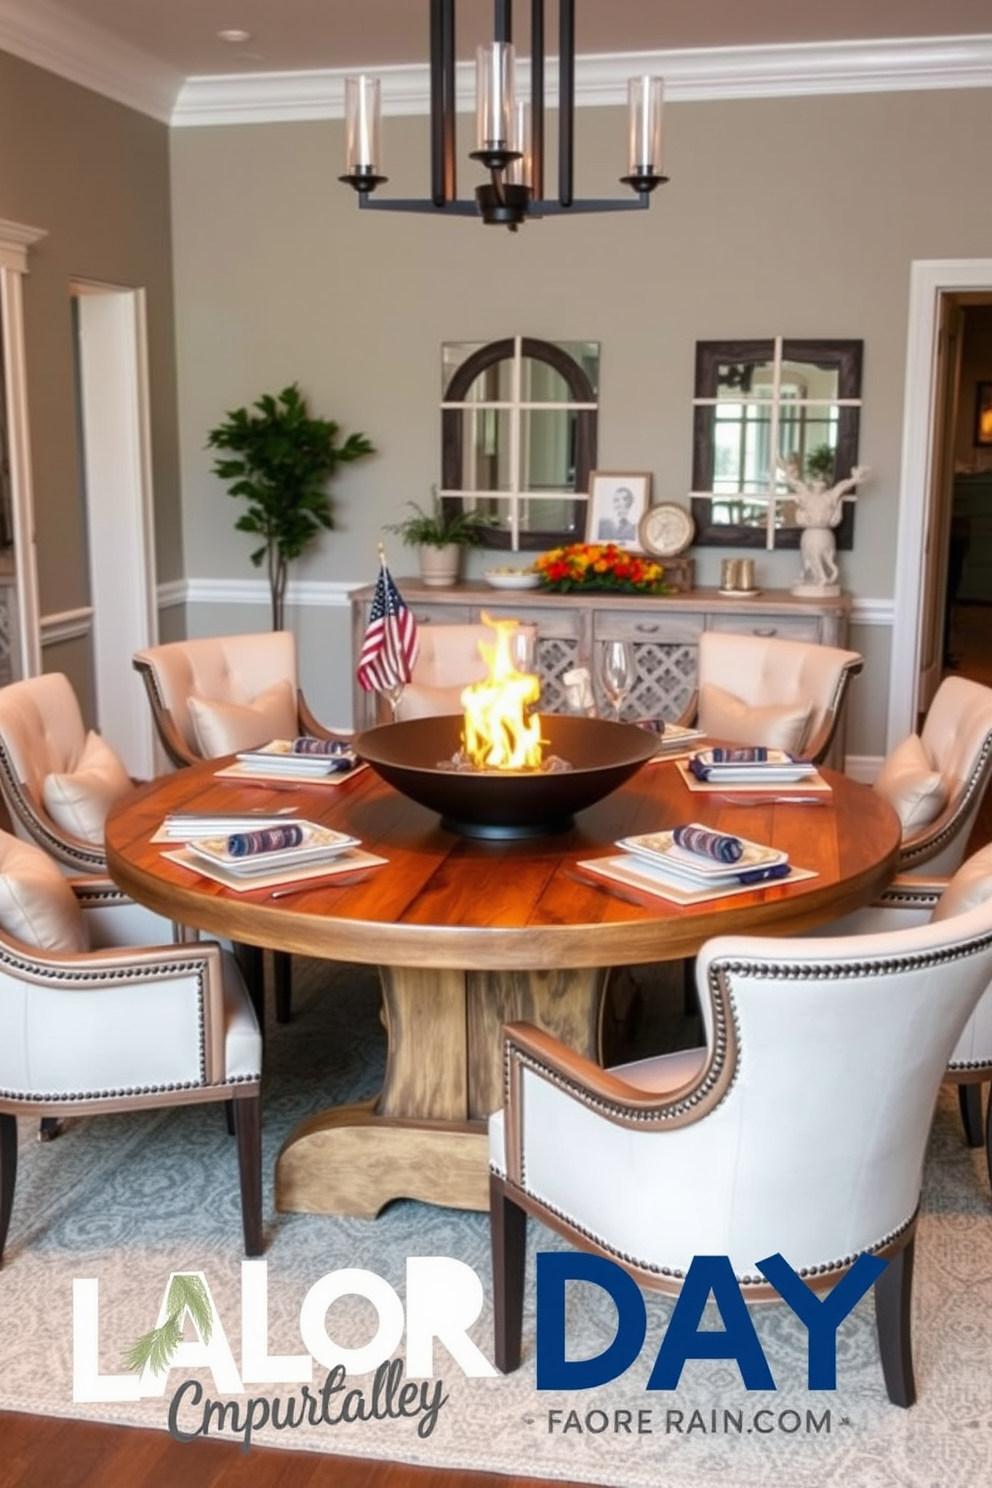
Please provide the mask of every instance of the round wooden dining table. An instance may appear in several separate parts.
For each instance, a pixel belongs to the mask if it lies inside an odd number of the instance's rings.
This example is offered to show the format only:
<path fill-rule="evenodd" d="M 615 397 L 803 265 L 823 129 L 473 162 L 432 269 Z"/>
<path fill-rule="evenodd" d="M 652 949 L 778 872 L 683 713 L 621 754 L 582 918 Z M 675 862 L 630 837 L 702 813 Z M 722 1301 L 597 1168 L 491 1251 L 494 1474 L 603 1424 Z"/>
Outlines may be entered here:
<path fill-rule="evenodd" d="M 831 789 L 808 803 L 768 793 L 690 793 L 674 761 L 652 762 L 600 803 L 579 813 L 568 831 L 524 840 L 479 840 L 445 830 L 436 814 L 404 797 L 365 767 L 336 784 L 249 780 L 218 772 L 231 762 L 208 761 L 140 787 L 114 809 L 105 827 L 109 872 L 127 894 L 176 921 L 236 942 L 379 968 L 388 1050 L 382 1092 L 371 1101 L 327 1109 L 307 1120 L 285 1141 L 276 1166 L 276 1204 L 282 1210 L 373 1216 L 396 1196 L 477 1210 L 488 1208 L 487 1116 L 501 1105 L 500 1025 L 513 1019 L 533 1022 L 591 1058 L 598 1058 L 606 982 L 613 967 L 691 958 L 708 938 L 725 933 L 786 934 L 810 930 L 868 902 L 892 879 L 899 849 L 900 821 L 876 792 L 832 771 L 821 772 Z M 351 834 L 384 865 L 274 888 L 231 890 L 164 855 L 174 844 L 152 841 L 167 813 L 273 812 L 292 806 L 297 817 Z M 589 875 L 581 863 L 614 853 L 617 839 L 693 821 L 787 851 L 791 862 L 814 875 L 685 906 Z"/>

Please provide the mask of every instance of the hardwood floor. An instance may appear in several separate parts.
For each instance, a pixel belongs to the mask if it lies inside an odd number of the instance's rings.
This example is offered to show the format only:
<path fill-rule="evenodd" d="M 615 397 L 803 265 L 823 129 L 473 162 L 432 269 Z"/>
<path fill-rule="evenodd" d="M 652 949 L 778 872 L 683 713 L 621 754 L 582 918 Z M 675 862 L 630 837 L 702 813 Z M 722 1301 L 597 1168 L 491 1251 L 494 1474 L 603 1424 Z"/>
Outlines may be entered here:
<path fill-rule="evenodd" d="M 211 1441 L 177 1443 L 164 1431 L 151 1431 L 12 1414 L 0 1415 L 0 1488 L 326 1488 L 464 1488 L 547 1488 L 547 1483 L 533 1484 L 528 1479 L 485 1473 L 450 1472 L 378 1461 L 252 1447 L 246 1455 L 235 1445 Z M 557 1488 L 579 1488 L 561 1480 Z"/>

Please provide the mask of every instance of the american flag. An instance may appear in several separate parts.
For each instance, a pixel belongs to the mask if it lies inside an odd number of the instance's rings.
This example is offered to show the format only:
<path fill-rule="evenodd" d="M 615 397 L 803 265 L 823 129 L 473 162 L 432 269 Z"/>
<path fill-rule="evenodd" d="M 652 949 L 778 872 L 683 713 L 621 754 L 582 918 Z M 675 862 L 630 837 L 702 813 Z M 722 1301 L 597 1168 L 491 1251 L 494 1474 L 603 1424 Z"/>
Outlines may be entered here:
<path fill-rule="evenodd" d="M 366 691 L 383 691 L 409 682 L 419 643 L 415 618 L 404 602 L 383 559 L 381 565 L 356 673 L 359 682 Z"/>

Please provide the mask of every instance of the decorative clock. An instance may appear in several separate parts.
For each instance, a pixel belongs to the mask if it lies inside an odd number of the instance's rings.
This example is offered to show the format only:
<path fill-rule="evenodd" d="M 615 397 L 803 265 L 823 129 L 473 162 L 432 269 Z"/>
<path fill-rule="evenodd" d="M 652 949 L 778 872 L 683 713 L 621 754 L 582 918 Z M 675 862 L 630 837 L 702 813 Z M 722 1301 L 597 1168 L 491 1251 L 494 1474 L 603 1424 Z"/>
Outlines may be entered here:
<path fill-rule="evenodd" d="M 689 511 L 675 503 L 659 503 L 648 508 L 641 519 L 638 528 L 638 538 L 641 546 L 645 552 L 660 558 L 673 557 L 682 553 L 690 546 L 695 536 L 695 524 Z"/>

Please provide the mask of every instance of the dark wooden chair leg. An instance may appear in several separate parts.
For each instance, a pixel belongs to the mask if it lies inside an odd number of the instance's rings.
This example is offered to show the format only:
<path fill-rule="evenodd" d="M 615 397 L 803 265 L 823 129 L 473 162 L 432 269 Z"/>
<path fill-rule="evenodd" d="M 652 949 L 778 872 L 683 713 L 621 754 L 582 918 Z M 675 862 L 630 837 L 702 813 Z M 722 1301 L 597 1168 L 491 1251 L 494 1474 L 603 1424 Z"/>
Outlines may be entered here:
<path fill-rule="evenodd" d="M 985 1139 L 986 1159 L 990 1183 L 992 1187 L 992 1089 L 990 1094 L 986 1109 Z"/>
<path fill-rule="evenodd" d="M 261 1111 L 260 1096 L 233 1100 L 235 1127 L 237 1140 L 245 1254 L 249 1256 L 257 1256 L 263 1254 L 261 1135 Z"/>
<path fill-rule="evenodd" d="M 916 1395 L 912 1356 L 911 1323 L 912 1281 L 916 1237 L 890 1260 L 888 1265 L 874 1284 L 876 1324 L 884 1378 L 890 1402 L 907 1408 L 915 1403 Z"/>
<path fill-rule="evenodd" d="M 235 1102 L 233 1100 L 229 1100 L 224 1103 L 225 1122 L 228 1136 L 234 1136 L 236 1133 Z"/>
<path fill-rule="evenodd" d="M 251 1001 L 264 1038 L 265 1018 L 265 1002 L 264 957 L 262 948 L 242 943 L 236 943 L 234 947 L 235 955 L 244 977 Z"/>
<path fill-rule="evenodd" d="M 683 1014 L 687 1017 L 697 1016 L 700 1011 L 697 993 L 695 971 L 696 967 L 695 958 L 687 958 L 682 961 L 683 985 Z"/>
<path fill-rule="evenodd" d="M 40 1117 L 38 1136 L 40 1141 L 47 1142 L 52 1141 L 60 1135 L 62 1130 L 61 1120 L 57 1117 Z"/>
<path fill-rule="evenodd" d="M 0 1264 L 2 1261 L 12 1210 L 17 1170 L 17 1126 L 16 1117 L 8 1113 L 0 1114 Z"/>
<path fill-rule="evenodd" d="M 982 1114 L 982 1084 L 979 1080 L 958 1083 L 958 1095 L 959 1107 L 967 1144 L 972 1147 L 979 1147 L 984 1144 L 985 1136 Z"/>
<path fill-rule="evenodd" d="M 277 951 L 273 957 L 275 1010 L 277 1022 L 283 1024 L 291 1022 L 292 984 L 292 959 L 290 953 Z"/>
<path fill-rule="evenodd" d="M 493 1288 L 495 1358 L 496 1367 L 505 1374 L 517 1370 L 521 1361 L 521 1353 L 526 1241 L 526 1213 L 508 1196 L 504 1180 L 492 1174 L 490 1181 L 490 1221 Z"/>

